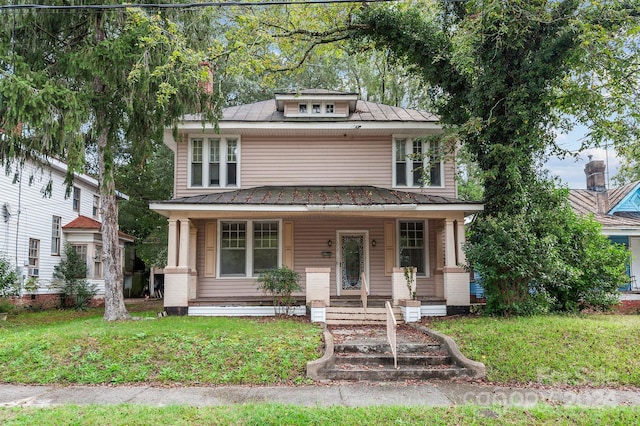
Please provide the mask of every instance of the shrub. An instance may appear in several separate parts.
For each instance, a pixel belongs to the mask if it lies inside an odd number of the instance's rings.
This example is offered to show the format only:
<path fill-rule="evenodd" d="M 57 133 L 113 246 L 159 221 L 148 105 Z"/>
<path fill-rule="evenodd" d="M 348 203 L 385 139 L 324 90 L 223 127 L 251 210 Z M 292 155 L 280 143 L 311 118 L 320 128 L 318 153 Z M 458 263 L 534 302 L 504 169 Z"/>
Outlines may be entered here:
<path fill-rule="evenodd" d="M 604 310 L 609 309 L 618 302 L 618 287 L 629 280 L 625 273 L 628 254 L 624 248 L 612 245 L 601 232 L 601 226 L 591 218 L 581 218 L 569 206 L 565 190 L 558 190 L 541 183 L 540 187 L 531 190 L 527 207 L 521 211 L 500 213 L 493 216 L 481 216 L 473 223 L 466 253 L 469 262 L 482 277 L 482 282 L 487 300 L 486 313 L 502 315 L 526 315 L 543 313 L 551 311 L 564 312 L 576 312 L 586 308 Z"/>
<path fill-rule="evenodd" d="M 12 265 L 8 258 L 7 259 L 4 255 L 0 255 L 0 298 L 6 297 L 19 294 L 20 282 L 19 276 L 16 270 Z"/>
<path fill-rule="evenodd" d="M 257 280 L 259 285 L 258 288 L 266 294 L 272 294 L 274 307 L 276 315 L 288 315 L 292 314 L 292 309 L 296 299 L 290 296 L 295 291 L 301 290 L 300 282 L 300 275 L 296 272 L 285 266 L 267 270 L 261 273 Z"/>
<path fill-rule="evenodd" d="M 70 244 L 65 244 L 64 258 L 54 269 L 54 281 L 53 286 L 61 292 L 61 304 L 63 308 L 73 308 L 81 310 L 87 308 L 91 300 L 97 293 L 97 288 L 94 283 L 89 283 L 85 278 L 87 274 L 87 266 L 75 250 Z"/>

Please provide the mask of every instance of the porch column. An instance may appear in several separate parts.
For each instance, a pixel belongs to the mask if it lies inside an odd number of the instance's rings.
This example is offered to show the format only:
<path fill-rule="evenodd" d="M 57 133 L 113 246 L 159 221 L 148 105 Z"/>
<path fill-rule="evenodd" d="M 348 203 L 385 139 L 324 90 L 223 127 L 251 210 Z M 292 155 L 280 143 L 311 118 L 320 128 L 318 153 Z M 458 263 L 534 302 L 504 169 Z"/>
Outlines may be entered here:
<path fill-rule="evenodd" d="M 460 258 L 456 256 L 461 250 L 460 243 L 461 237 L 464 233 L 460 234 L 460 228 L 456 226 L 454 219 L 447 218 L 445 221 L 444 238 L 445 246 L 445 264 L 443 270 L 444 290 L 447 307 L 447 314 L 469 313 L 470 301 L 469 275 L 463 267 L 458 266 Z M 456 242 L 456 232 L 459 235 Z"/>
<path fill-rule="evenodd" d="M 190 231 L 190 220 L 185 218 L 180 220 L 180 238 L 179 245 L 178 268 L 189 268 L 189 251 L 190 243 L 189 243 L 191 234 Z"/>
<path fill-rule="evenodd" d="M 168 220 L 168 237 L 167 268 L 175 268 L 177 265 L 177 220 L 173 218 Z"/>
<path fill-rule="evenodd" d="M 416 280 L 415 271 L 413 274 L 413 278 L 410 289 L 404 272 L 405 268 L 403 267 L 394 267 L 392 275 L 392 296 L 393 306 L 399 306 L 401 300 L 408 300 L 412 299 L 411 294 L 416 288 Z"/>
<path fill-rule="evenodd" d="M 457 228 L 457 234 L 456 232 L 457 239 L 456 244 L 458 264 L 461 265 L 466 265 L 466 257 L 464 251 L 464 246 L 466 239 L 465 231 L 464 220 L 456 220 Z"/>
<path fill-rule="evenodd" d="M 168 263 L 165 269 L 165 284 L 164 303 L 165 311 L 171 315 L 186 315 L 188 311 L 189 290 L 190 284 L 189 257 L 190 238 L 191 236 L 189 218 L 171 218 L 169 222 Z M 179 220 L 180 225 L 176 224 Z"/>
<path fill-rule="evenodd" d="M 305 268 L 306 290 L 306 304 L 310 305 L 311 319 L 312 322 L 326 322 L 326 309 L 330 304 L 330 276 L 331 268 Z"/>
<path fill-rule="evenodd" d="M 445 228 L 444 232 L 445 238 L 445 267 L 451 267 L 456 266 L 456 246 L 454 230 L 454 219 L 445 219 Z"/>
<path fill-rule="evenodd" d="M 197 251 L 197 229 L 194 225 L 190 227 L 189 248 L 189 255 L 188 253 L 189 261 L 190 279 L 189 286 L 189 290 L 188 294 L 190 299 L 195 299 L 197 296 L 197 286 L 198 276 L 196 267 Z"/>

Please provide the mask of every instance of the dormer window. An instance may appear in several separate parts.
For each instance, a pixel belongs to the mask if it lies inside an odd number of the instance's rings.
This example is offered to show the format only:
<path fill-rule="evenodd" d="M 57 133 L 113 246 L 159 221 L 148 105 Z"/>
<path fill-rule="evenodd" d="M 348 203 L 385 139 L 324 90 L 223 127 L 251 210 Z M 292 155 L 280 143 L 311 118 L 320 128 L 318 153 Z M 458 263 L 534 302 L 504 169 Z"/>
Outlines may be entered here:
<path fill-rule="evenodd" d="M 320 104 L 313 104 L 312 107 L 312 113 L 314 114 L 318 114 L 322 111 L 321 110 Z"/>
<path fill-rule="evenodd" d="M 304 114 L 308 113 L 307 112 L 307 105 L 305 104 L 299 104 L 299 113 Z"/>
<path fill-rule="evenodd" d="M 325 110 L 327 114 L 333 114 L 334 112 L 334 105 L 332 104 L 326 104 L 326 110 Z"/>

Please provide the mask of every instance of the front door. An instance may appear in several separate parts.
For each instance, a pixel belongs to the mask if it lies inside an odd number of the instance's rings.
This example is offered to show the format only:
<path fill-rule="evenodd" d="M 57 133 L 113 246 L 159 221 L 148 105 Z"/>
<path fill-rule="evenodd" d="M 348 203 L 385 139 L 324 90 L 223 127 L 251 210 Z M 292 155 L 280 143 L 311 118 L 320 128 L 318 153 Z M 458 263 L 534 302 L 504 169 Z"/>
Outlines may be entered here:
<path fill-rule="evenodd" d="M 367 249 L 368 237 L 367 232 L 343 231 L 345 232 L 338 232 L 339 249 L 338 260 L 338 280 L 339 286 L 338 291 L 338 295 L 360 294 L 363 282 L 361 278 L 363 271 L 366 277 L 368 273 L 368 256 Z"/>

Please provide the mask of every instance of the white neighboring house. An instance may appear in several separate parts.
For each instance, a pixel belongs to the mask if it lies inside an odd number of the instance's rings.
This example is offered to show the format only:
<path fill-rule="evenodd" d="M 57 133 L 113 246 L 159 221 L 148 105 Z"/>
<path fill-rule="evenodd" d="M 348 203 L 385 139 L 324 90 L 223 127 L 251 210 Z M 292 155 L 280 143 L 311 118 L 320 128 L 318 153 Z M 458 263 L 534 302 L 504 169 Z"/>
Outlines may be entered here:
<path fill-rule="evenodd" d="M 22 279 L 23 297 L 49 299 L 58 292 L 51 286 L 55 267 L 63 257 L 65 242 L 70 243 L 86 259 L 88 267 L 87 281 L 97 284 L 99 298 L 104 296 L 104 280 L 102 274 L 102 261 L 100 224 L 101 208 L 98 180 L 83 174 L 75 174 L 73 185 L 68 194 L 64 180 L 67 172 L 66 163 L 52 159 L 41 164 L 26 162 L 22 167 L 15 163 L 0 172 L 0 251 L 16 265 Z M 37 290 L 28 294 L 24 289 L 25 284 L 35 278 Z M 120 243 L 123 250 L 125 243 L 134 241 L 133 237 L 120 233 Z M 44 192 L 50 182 L 51 186 L 50 196 Z M 128 199 L 124 194 L 118 194 L 121 199 Z"/>

